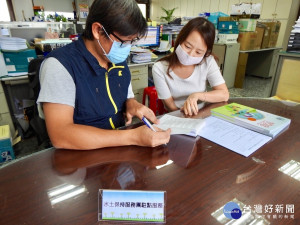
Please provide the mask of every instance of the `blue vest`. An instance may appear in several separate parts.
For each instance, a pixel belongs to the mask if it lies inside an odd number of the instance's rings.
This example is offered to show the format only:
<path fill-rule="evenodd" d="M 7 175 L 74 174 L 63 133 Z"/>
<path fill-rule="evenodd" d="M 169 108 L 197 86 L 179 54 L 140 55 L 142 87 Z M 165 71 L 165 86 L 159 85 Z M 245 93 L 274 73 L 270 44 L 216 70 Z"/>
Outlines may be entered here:
<path fill-rule="evenodd" d="M 76 96 L 74 114 L 74 123 L 88 125 L 105 129 L 114 129 L 125 124 L 123 112 L 125 112 L 125 104 L 127 99 L 128 89 L 131 78 L 130 72 L 126 62 L 118 64 L 111 64 L 108 70 L 100 66 L 97 60 L 87 49 L 82 38 L 80 36 L 79 40 L 51 52 L 47 57 L 54 57 L 64 66 L 73 78 L 76 88 Z"/>

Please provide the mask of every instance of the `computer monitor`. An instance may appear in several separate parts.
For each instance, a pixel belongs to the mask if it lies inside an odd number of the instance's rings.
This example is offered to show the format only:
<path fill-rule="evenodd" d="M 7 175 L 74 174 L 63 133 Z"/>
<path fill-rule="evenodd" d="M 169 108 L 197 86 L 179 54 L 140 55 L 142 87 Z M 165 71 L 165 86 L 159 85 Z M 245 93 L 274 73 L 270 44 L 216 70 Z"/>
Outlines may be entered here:
<path fill-rule="evenodd" d="M 21 38 L 26 39 L 29 44 L 34 42 L 34 38 L 45 38 L 45 32 L 47 32 L 47 28 L 45 27 L 11 27 L 10 29 L 10 33 L 11 37 L 17 37 Z"/>
<path fill-rule="evenodd" d="M 158 47 L 160 44 L 160 27 L 158 26 L 154 27 L 150 26 L 147 29 L 147 36 L 140 39 L 135 45 L 141 47 Z"/>

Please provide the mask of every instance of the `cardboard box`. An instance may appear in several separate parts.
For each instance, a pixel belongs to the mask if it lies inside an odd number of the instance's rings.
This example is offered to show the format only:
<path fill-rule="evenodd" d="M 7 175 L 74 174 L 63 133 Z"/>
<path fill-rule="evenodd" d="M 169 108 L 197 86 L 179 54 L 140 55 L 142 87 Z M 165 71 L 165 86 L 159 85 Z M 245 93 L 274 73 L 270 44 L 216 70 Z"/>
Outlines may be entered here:
<path fill-rule="evenodd" d="M 4 126 L 0 126 L 0 163 L 1 163 L 15 159 L 14 150 L 13 152 L 12 143 L 12 139 L 11 137 L 9 125 L 2 125 Z"/>
<path fill-rule="evenodd" d="M 236 88 L 243 88 L 244 79 L 245 79 L 246 68 L 248 57 L 248 53 L 239 53 L 238 63 L 237 65 L 235 81 L 234 86 Z"/>
<path fill-rule="evenodd" d="M 240 44 L 240 50 L 254 50 L 256 45 L 257 33 L 258 32 L 240 32 L 238 37 L 238 41 Z"/>
<path fill-rule="evenodd" d="M 279 30 L 278 28 L 278 32 L 273 30 L 273 32 L 271 27 L 270 39 L 269 37 L 269 42 L 268 46 L 269 48 L 276 47 L 277 42 L 279 34 Z M 279 26 L 280 28 L 280 25 Z"/>
<path fill-rule="evenodd" d="M 269 31 L 267 31 L 271 28 L 265 26 L 264 30 L 265 29 L 262 41 L 261 48 L 262 49 L 268 48 L 269 40 L 270 36 L 269 35 Z"/>
<path fill-rule="evenodd" d="M 12 52 L 4 52 L 3 50 L 4 61 L 5 59 L 6 68 L 8 72 L 28 72 L 28 67 L 29 63 L 32 59 L 37 58 L 36 53 L 34 49 L 25 49 L 27 50 Z"/>
<path fill-rule="evenodd" d="M 247 14 L 260 16 L 261 12 L 262 4 L 260 3 L 239 3 L 231 5 L 231 15 L 240 15 Z"/>
<path fill-rule="evenodd" d="M 237 29 L 231 29 L 233 30 L 225 29 L 221 29 L 219 30 L 218 30 L 220 34 L 239 34 L 239 30 Z"/>
<path fill-rule="evenodd" d="M 265 32 L 265 29 L 262 27 L 256 27 L 257 37 L 255 47 L 255 49 L 260 49 L 262 44 L 263 37 Z"/>
<path fill-rule="evenodd" d="M 239 17 L 235 16 L 228 16 L 224 17 L 219 17 L 219 22 L 224 21 L 238 21 L 239 19 Z"/>
<path fill-rule="evenodd" d="M 231 43 L 237 43 L 238 34 L 218 34 L 218 43 L 226 44 Z"/>
<path fill-rule="evenodd" d="M 235 21 L 219 21 L 218 25 L 218 29 L 221 30 L 238 30 L 239 26 L 239 22 Z"/>
<path fill-rule="evenodd" d="M 219 17 L 215 15 L 211 15 L 208 17 L 208 21 L 209 21 L 214 24 L 214 25 L 217 30 L 218 23 L 218 19 Z"/>
<path fill-rule="evenodd" d="M 219 18 L 219 17 L 223 17 L 228 15 L 227 14 L 220 12 L 212 12 L 214 13 L 210 13 L 209 17 L 207 19 L 214 24 L 215 28 L 217 29 Z"/>
<path fill-rule="evenodd" d="M 257 20 L 255 19 L 239 19 L 239 30 L 242 32 L 251 32 L 255 31 L 256 27 Z"/>
<path fill-rule="evenodd" d="M 277 41 L 279 34 L 281 23 L 280 21 L 274 21 L 270 22 L 261 22 L 258 24 L 265 26 L 266 28 L 264 37 L 262 45 L 262 48 L 267 48 L 276 47 Z"/>

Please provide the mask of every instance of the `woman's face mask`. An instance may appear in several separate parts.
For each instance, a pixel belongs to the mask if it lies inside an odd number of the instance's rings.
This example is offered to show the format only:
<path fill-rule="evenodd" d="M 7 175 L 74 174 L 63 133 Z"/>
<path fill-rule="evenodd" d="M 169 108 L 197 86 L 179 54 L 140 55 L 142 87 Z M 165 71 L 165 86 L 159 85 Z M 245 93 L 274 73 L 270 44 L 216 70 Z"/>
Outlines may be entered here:
<path fill-rule="evenodd" d="M 99 45 L 103 51 L 105 56 L 111 61 L 109 62 L 116 64 L 124 62 L 127 58 L 130 52 L 131 48 L 131 44 L 126 44 L 112 40 L 104 28 L 105 27 L 102 27 L 108 37 L 113 43 L 113 44 L 108 54 L 106 53 L 99 40 L 97 40 Z"/>
<path fill-rule="evenodd" d="M 190 56 L 187 52 L 184 51 L 180 44 L 179 44 L 175 51 L 176 54 L 181 64 L 186 65 L 194 65 L 199 64 L 202 60 L 204 56 L 198 57 L 194 57 Z"/>

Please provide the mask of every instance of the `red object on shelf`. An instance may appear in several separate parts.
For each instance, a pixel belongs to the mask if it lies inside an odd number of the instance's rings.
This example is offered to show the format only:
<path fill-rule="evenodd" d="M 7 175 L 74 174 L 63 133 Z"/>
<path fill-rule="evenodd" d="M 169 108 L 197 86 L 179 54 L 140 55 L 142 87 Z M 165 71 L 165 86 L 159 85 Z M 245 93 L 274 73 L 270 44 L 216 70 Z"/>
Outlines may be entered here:
<path fill-rule="evenodd" d="M 71 34 L 73 35 L 69 35 L 70 40 L 74 41 L 78 40 L 78 34 Z"/>
<path fill-rule="evenodd" d="M 167 112 L 167 111 L 164 107 L 164 106 L 163 102 L 159 99 L 157 94 L 156 89 L 154 86 L 150 86 L 152 87 L 148 87 L 144 88 L 143 97 L 143 104 L 145 105 L 146 96 L 150 97 L 149 98 L 149 108 L 153 111 L 155 115 L 161 115 Z"/>

